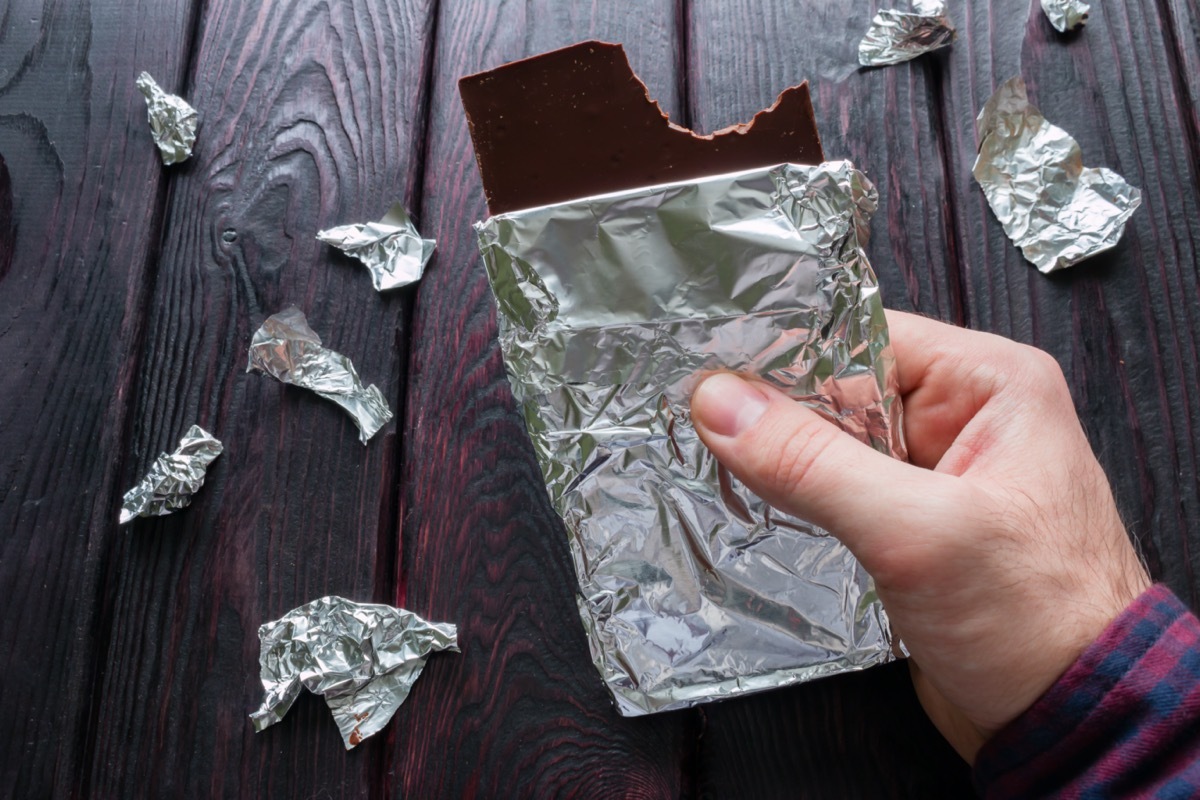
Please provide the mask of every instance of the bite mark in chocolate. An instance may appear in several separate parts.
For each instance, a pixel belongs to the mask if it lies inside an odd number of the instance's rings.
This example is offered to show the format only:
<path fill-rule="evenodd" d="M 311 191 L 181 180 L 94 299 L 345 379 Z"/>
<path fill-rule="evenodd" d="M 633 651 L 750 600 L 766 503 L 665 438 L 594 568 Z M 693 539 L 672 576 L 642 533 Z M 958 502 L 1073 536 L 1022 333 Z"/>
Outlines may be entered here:
<path fill-rule="evenodd" d="M 806 81 L 783 91 L 771 107 L 756 114 L 753 120 L 703 136 L 670 122 L 631 68 L 621 45 L 589 41 L 461 78 L 459 86 L 491 215 L 604 193 L 782 163 L 817 164 L 824 160 Z"/>

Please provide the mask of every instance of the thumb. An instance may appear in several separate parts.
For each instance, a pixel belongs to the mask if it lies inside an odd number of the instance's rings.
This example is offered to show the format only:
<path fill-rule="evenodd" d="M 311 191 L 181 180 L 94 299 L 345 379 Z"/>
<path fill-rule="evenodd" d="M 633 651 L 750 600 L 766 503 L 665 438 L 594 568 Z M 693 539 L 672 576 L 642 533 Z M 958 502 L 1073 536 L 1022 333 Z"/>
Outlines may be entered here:
<path fill-rule="evenodd" d="M 773 506 L 822 527 L 840 538 L 870 571 L 873 550 L 888 546 L 887 538 L 903 537 L 905 528 L 925 529 L 939 505 L 938 499 L 948 500 L 954 478 L 910 465 L 872 449 L 811 410 L 764 383 L 752 383 L 726 372 L 707 377 L 693 393 L 690 416 L 701 439 L 724 466 L 757 494 Z"/>

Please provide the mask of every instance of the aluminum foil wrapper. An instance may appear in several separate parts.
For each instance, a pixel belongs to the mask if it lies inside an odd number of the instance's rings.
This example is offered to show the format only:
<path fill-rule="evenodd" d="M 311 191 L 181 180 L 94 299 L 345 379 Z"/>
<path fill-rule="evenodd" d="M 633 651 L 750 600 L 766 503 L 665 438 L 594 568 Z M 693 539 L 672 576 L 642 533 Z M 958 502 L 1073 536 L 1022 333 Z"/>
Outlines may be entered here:
<path fill-rule="evenodd" d="M 163 91 L 148 73 L 142 72 L 135 83 L 146 98 L 147 112 L 153 138 L 160 151 L 163 164 L 170 165 L 185 161 L 192 155 L 198 124 L 198 115 L 195 109 L 181 98 Z"/>
<path fill-rule="evenodd" d="M 935 0 L 915 0 L 912 12 L 905 12 L 895 9 L 885 9 L 877 13 L 859 46 L 859 61 L 861 65 L 870 67 L 897 64 L 910 60 L 928 52 L 947 46 L 956 39 L 956 31 L 946 13 L 944 4 Z"/>
<path fill-rule="evenodd" d="M 499 340 L 509 376 L 554 507 L 565 524 L 580 590 L 579 607 L 595 663 L 625 716 L 661 711 L 862 668 L 893 659 L 889 624 L 871 579 L 845 548 L 825 532 L 768 506 L 719 465 L 697 436 L 688 415 L 691 393 L 705 372 L 724 369 L 756 376 L 822 413 L 879 451 L 904 457 L 893 357 L 876 281 L 862 249 L 877 196 L 873 186 L 846 161 L 813 166 L 778 166 L 600 196 L 495 216 L 475 226 L 498 309 Z"/>
<path fill-rule="evenodd" d="M 422 238 L 404 207 L 397 202 L 379 222 L 347 225 L 321 231 L 317 235 L 318 240 L 336 247 L 365 264 L 370 273 L 375 291 L 385 291 L 410 285 L 420 279 L 436 247 L 436 240 Z"/>
<path fill-rule="evenodd" d="M 988 101 L 976 120 L 980 149 L 972 172 L 1009 238 L 1021 249 L 1024 256 L 1045 274 L 1074 265 L 1091 256 L 1114 247 L 1122 235 L 1126 222 L 1141 203 L 1141 192 L 1110 169 L 1083 167 L 1079 144 L 1063 130 L 1047 122 L 1038 109 L 1029 103 L 1024 80 L 1017 76 L 1003 84 Z"/>
<path fill-rule="evenodd" d="M 1042 9 L 1054 28 L 1060 32 L 1064 32 L 1086 23 L 1090 10 L 1090 5 L 1079 0 L 1041 0 Z"/>
<path fill-rule="evenodd" d="M 120 524 L 124 524 L 139 516 L 146 517 L 167 515 L 190 505 L 193 496 L 204 484 L 207 468 L 223 451 L 222 443 L 198 425 L 193 425 L 182 438 L 178 448 L 172 453 L 162 453 L 154 462 L 143 480 L 124 495 L 119 518 Z"/>
<path fill-rule="evenodd" d="M 308 326 L 305 314 L 293 306 L 268 318 L 254 335 L 250 346 L 247 372 L 258 369 L 284 383 L 306 388 L 342 407 L 352 418 L 359 431 L 360 441 L 364 444 L 394 416 L 381 392 L 375 385 L 364 386 L 350 360 L 345 356 L 323 347 L 320 337 Z"/>
<path fill-rule="evenodd" d="M 445 623 L 431 623 L 406 610 L 378 604 L 362 604 L 331 595 L 299 607 L 259 628 L 261 678 L 266 694 L 261 707 L 249 716 L 257 733 L 282 720 L 304 687 L 325 698 L 348 750 L 383 728 L 407 697 L 431 653 L 444 650 L 458 652 L 456 625 Z"/>

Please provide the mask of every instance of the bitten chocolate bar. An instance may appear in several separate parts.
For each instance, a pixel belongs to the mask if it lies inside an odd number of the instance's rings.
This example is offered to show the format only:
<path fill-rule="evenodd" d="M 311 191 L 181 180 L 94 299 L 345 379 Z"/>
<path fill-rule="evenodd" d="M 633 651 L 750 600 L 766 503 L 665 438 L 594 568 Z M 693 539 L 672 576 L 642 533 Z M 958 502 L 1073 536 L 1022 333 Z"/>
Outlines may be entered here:
<path fill-rule="evenodd" d="M 771 107 L 758 113 L 749 123 L 735 125 L 709 135 L 699 135 L 670 122 L 630 66 L 621 45 L 588 41 L 462 78 L 459 84 L 490 213 L 497 214 L 622 190 L 783 163 L 815 165 L 824 160 L 806 82 L 784 90 Z"/>
<path fill-rule="evenodd" d="M 595 666 L 622 714 L 639 716 L 869 667 L 894 658 L 890 625 L 870 577 L 836 538 L 767 504 L 725 470 L 701 442 L 690 420 L 690 396 L 702 374 L 730 370 L 774 385 L 879 451 L 903 458 L 901 407 L 882 301 L 863 247 L 878 193 L 849 162 L 824 162 L 805 85 L 788 90 L 753 122 L 703 137 L 671 124 L 647 95 L 617 46 L 590 42 L 465 78 L 461 85 L 491 212 L 475 229 L 497 306 L 498 344 L 553 507 L 563 520 L 579 584 L 578 605 Z"/>

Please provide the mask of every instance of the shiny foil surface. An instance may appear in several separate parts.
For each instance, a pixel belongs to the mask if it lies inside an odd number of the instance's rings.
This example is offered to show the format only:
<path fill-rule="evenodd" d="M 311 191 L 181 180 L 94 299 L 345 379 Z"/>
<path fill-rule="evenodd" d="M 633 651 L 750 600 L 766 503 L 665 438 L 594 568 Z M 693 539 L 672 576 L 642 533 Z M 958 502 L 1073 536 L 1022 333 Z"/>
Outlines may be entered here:
<path fill-rule="evenodd" d="M 170 165 L 185 161 L 192 155 L 198 124 L 198 115 L 195 109 L 181 98 L 163 91 L 149 73 L 143 72 L 137 78 L 136 85 L 145 97 L 152 136 L 159 149 L 163 164 Z"/>
<path fill-rule="evenodd" d="M 1141 204 L 1141 192 L 1110 169 L 1083 167 L 1080 146 L 1066 131 L 1047 122 L 1038 109 L 1029 103 L 1023 78 L 1015 77 L 1004 83 L 987 102 L 977 118 L 978 156 L 972 171 L 1008 237 L 1021 249 L 1024 256 L 1045 274 L 1074 265 L 1117 244 L 1131 215 Z"/>
<path fill-rule="evenodd" d="M 152 464 L 143 480 L 124 495 L 118 523 L 124 524 L 139 516 L 146 517 L 167 515 L 190 505 L 193 496 L 204 484 L 207 468 L 223 451 L 222 443 L 198 425 L 193 425 L 186 433 L 173 453 L 162 453 Z"/>
<path fill-rule="evenodd" d="M 1060 32 L 1064 32 L 1086 23 L 1090 10 L 1090 5 L 1079 0 L 1041 0 L 1042 9 L 1054 28 Z"/>
<path fill-rule="evenodd" d="M 859 61 L 862 66 L 882 66 L 902 63 L 926 53 L 950 45 L 956 37 L 956 30 L 946 13 L 944 4 L 935 0 L 915 0 L 912 12 L 904 12 L 897 9 L 884 9 L 877 13 L 859 46 Z"/>
<path fill-rule="evenodd" d="M 342 407 L 352 418 L 359 431 L 360 441 L 364 444 L 394 416 L 381 392 L 376 385 L 364 386 L 351 362 L 346 356 L 323 347 L 321 340 L 308 325 L 305 315 L 293 306 L 268 318 L 254 335 L 250 347 L 247 371 L 258 370 L 284 383 L 306 388 Z"/>
<path fill-rule="evenodd" d="M 904 457 L 894 363 L 876 280 L 862 250 L 877 197 L 873 185 L 846 161 L 814 166 L 778 166 L 605 195 L 495 216 L 475 226 L 497 304 L 500 342 L 507 370 L 553 505 L 564 521 L 579 583 L 579 608 L 596 665 L 624 715 L 639 715 L 781 686 L 892 660 L 889 624 L 870 577 L 835 537 L 766 505 L 719 465 L 695 434 L 689 415 L 690 395 L 702 376 L 711 370 L 733 370 L 771 383 L 882 452 Z"/>
<path fill-rule="evenodd" d="M 340 226 L 318 232 L 317 239 L 335 247 L 362 262 L 368 268 L 375 291 L 385 291 L 410 285 L 420 279 L 436 247 L 436 240 L 422 238 L 404 207 L 397 202 L 380 221 Z"/>
<path fill-rule="evenodd" d="M 261 707 L 249 716 L 257 733 L 282 720 L 304 687 L 325 698 L 348 750 L 382 729 L 407 697 L 431 653 L 444 650 L 458 652 L 456 625 L 444 623 L 431 623 L 406 610 L 378 604 L 362 604 L 329 595 L 299 607 L 259 628 L 261 680 L 266 694 Z"/>

